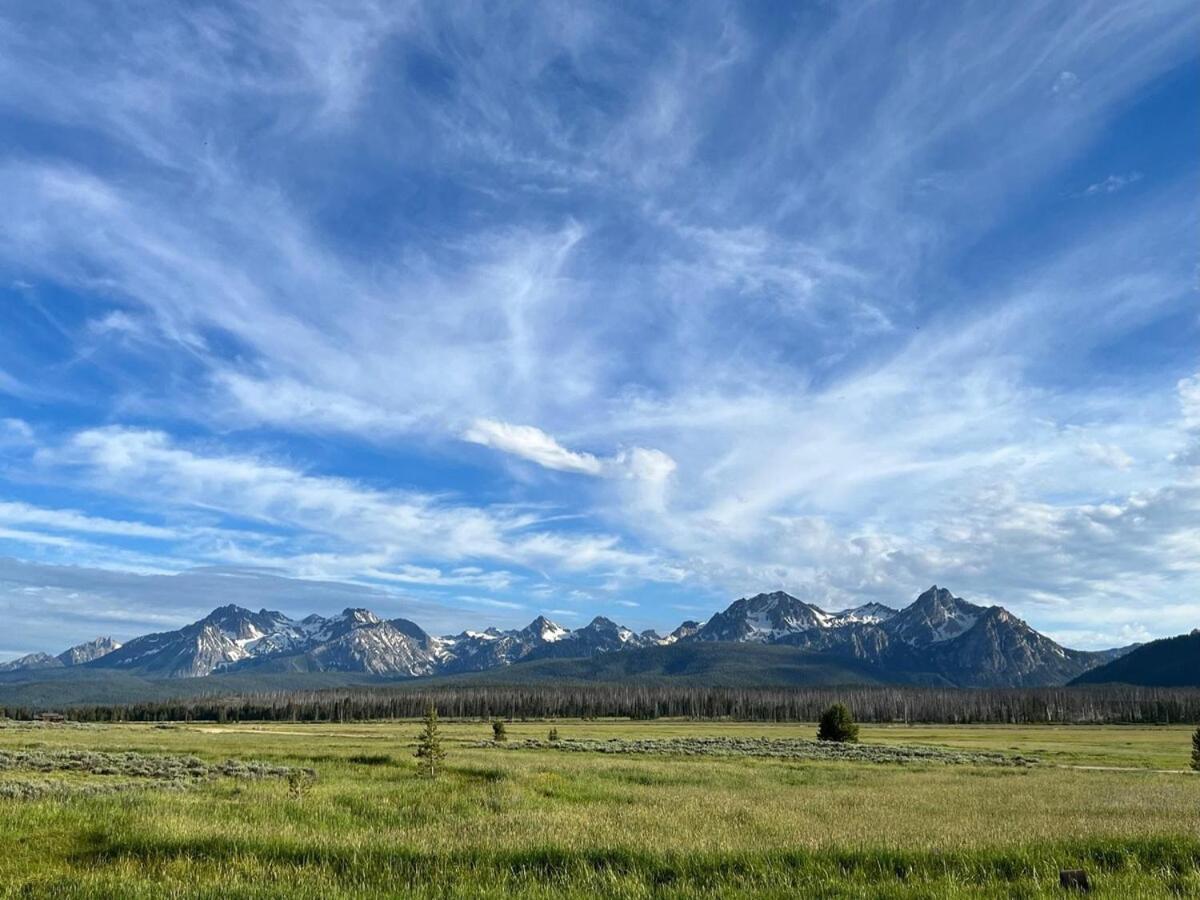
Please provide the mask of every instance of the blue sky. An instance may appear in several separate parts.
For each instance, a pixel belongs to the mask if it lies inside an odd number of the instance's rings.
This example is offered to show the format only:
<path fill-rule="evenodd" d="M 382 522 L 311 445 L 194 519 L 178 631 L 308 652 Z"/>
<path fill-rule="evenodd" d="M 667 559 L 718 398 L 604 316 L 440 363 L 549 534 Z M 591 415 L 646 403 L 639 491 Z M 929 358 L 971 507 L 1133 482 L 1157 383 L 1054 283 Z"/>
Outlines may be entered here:
<path fill-rule="evenodd" d="M 872 600 L 901 606 L 934 581 L 976 602 L 1001 603 L 1067 645 L 1099 648 L 1200 626 L 1200 204 L 1200 11 L 1194 3 L 528 4 L 281 3 L 0 4 L 0 622 L 0 657 L 181 625 L 226 601 L 302 614 L 362 605 L 443 631 L 479 624 L 521 625 L 540 612 L 573 627 L 600 613 L 641 629 L 705 617 L 737 596 L 778 588 L 834 609 Z"/>

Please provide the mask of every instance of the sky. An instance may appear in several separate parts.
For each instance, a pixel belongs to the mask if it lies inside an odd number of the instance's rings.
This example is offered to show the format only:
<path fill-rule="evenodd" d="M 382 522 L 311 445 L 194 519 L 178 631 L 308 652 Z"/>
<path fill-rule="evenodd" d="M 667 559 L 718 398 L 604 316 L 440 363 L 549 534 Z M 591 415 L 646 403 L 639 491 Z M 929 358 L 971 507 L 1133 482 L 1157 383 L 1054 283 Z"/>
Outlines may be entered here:
<path fill-rule="evenodd" d="M 706 618 L 739 596 L 780 589 L 832 610 L 874 601 L 901 607 L 934 582 L 975 603 L 1001 604 L 1067 646 L 1098 649 L 1200 627 L 1200 7 L 1192 2 L 534 3 L 0 3 L 0 658 L 180 626 L 229 601 L 299 615 L 361 605 L 443 633 L 490 624 L 514 628 L 541 614 L 574 628 L 601 614 L 638 629 Z"/>

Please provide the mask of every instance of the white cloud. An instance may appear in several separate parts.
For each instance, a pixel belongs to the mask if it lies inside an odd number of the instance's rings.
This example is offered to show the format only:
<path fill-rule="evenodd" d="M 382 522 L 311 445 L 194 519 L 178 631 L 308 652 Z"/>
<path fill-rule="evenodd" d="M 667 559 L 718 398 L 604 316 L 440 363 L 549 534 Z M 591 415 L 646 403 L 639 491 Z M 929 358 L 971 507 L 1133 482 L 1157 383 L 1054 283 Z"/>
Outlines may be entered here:
<path fill-rule="evenodd" d="M 1184 426 L 1190 429 L 1200 429 L 1200 373 L 1179 380 L 1176 386 L 1182 414 Z"/>
<path fill-rule="evenodd" d="M 1078 97 L 1080 82 L 1080 78 L 1076 73 L 1064 70 L 1058 74 L 1053 83 L 1051 89 L 1053 94 L 1071 98 Z"/>
<path fill-rule="evenodd" d="M 290 554 L 279 550 L 224 551 L 224 558 L 244 565 L 306 565 L 305 574 L 346 576 L 370 570 L 376 579 L 400 563 L 392 575 L 411 575 L 413 559 L 506 561 L 525 566 L 557 565 L 572 571 L 635 571 L 642 577 L 675 580 L 676 574 L 660 566 L 650 555 L 623 547 L 621 539 L 614 535 L 538 530 L 539 515 L 509 507 L 475 507 L 412 491 L 371 489 L 348 479 L 306 474 L 284 464 L 249 455 L 205 454 L 178 446 L 163 432 L 113 427 L 80 431 L 62 448 L 42 450 L 41 462 L 79 469 L 93 484 L 147 502 L 216 511 L 236 518 L 295 529 L 356 549 L 351 552 Z M 480 574 L 460 567 L 459 580 Z"/>
<path fill-rule="evenodd" d="M 501 450 L 550 469 L 598 476 L 604 473 L 605 465 L 592 454 L 567 450 L 551 436 L 536 427 L 516 425 L 485 419 L 478 419 L 462 435 L 464 440 Z"/>
<path fill-rule="evenodd" d="M 0 418 L 0 445 L 7 444 L 20 444 L 24 445 L 33 444 L 34 434 L 32 427 L 22 419 L 8 417 L 10 418 Z"/>
<path fill-rule="evenodd" d="M 526 608 L 524 604 L 508 601 L 504 601 L 491 598 L 463 595 L 459 595 L 457 599 L 468 604 L 502 609 L 515 610 L 522 610 Z"/>
<path fill-rule="evenodd" d="M 660 450 L 637 447 L 619 451 L 611 457 L 600 458 L 590 453 L 569 450 L 561 445 L 554 437 L 533 426 L 514 425 L 487 419 L 477 419 L 462 435 L 463 440 L 483 445 L 514 455 L 550 469 L 601 477 L 623 477 L 658 484 L 669 478 L 676 468 L 675 460 Z"/>
<path fill-rule="evenodd" d="M 1083 196 L 1094 196 L 1100 194 L 1113 194 L 1141 180 L 1143 176 L 1140 172 L 1135 171 L 1122 175 L 1110 175 L 1101 181 L 1089 185 L 1083 192 Z"/>
<path fill-rule="evenodd" d="M 1128 470 L 1134 463 L 1134 459 L 1119 446 L 1114 444 L 1104 444 L 1099 442 L 1091 441 L 1083 444 L 1081 448 L 1084 454 L 1089 458 L 1102 464 L 1118 470 Z"/>
<path fill-rule="evenodd" d="M 1073 608 L 1128 607 L 1138 571 L 1154 572 L 1143 606 L 1190 588 L 1187 474 L 1179 464 L 1199 458 L 1200 380 L 1147 367 L 1135 384 L 1097 384 L 1079 374 L 1133 333 L 1192 305 L 1193 255 L 1177 238 L 1195 219 L 1189 193 L 1156 178 L 1088 209 L 1094 220 L 1022 255 L 984 253 L 989 234 L 1014 232 L 1013 209 L 1081 157 L 1127 103 L 1193 53 L 1199 13 L 1193 3 L 1079 3 L 1063 13 L 1021 4 L 927 18 L 910 31 L 901 6 L 837 7 L 814 28 L 765 36 L 735 14 L 684 16 L 663 51 L 640 16 L 614 7 L 542 8 L 494 18 L 473 8 L 294 4 L 158 17 L 124 12 L 36 30 L 6 15 L 0 65 L 9 110 L 105 154 L 12 155 L 1 166 L 0 262 L 26 285 L 49 283 L 95 304 L 61 343 L 92 339 L 93 356 L 56 365 L 0 333 L 0 389 L 22 399 L 46 383 L 107 423 L 132 410 L 151 427 L 87 429 L 19 479 L 86 493 L 9 530 L 14 540 L 117 542 L 127 517 L 179 534 L 178 559 L 278 565 L 298 574 L 499 592 L 528 586 L 491 568 L 543 568 L 548 581 L 601 572 L 627 591 L 648 577 L 736 593 L 783 585 L 823 602 L 865 594 L 894 604 L 933 579 L 1015 604 L 1055 596 Z M 460 437 L 574 478 L 495 478 L 507 506 L 406 484 L 412 459 L 453 467 Z M 348 453 L 367 442 L 380 470 L 352 479 L 308 471 L 312 432 L 333 433 Z M 399 182 L 445 188 L 445 204 L 420 194 L 356 234 L 342 229 L 365 183 L 381 199 Z M 1095 182 L 1084 194 L 1113 194 L 1141 176 L 1134 171 Z M 245 431 L 278 439 L 296 458 L 250 449 Z M 952 276 L 978 247 L 981 289 Z M 32 429 L 0 424 L 0 435 L 33 447 Z M 311 167 L 340 173 L 335 192 L 313 183 Z M 428 80 L 411 76 L 411 61 L 428 63 Z"/>
<path fill-rule="evenodd" d="M 214 383 L 232 400 L 232 407 L 221 417 L 250 424 L 272 424 L 301 429 L 334 430 L 390 436 L 413 427 L 416 417 L 358 400 L 354 396 L 316 388 L 289 377 L 258 379 L 233 371 L 221 371 L 214 376 Z"/>
<path fill-rule="evenodd" d="M 0 523 L 9 524 L 29 525 L 76 533 L 90 533 L 164 540 L 177 539 L 181 536 L 177 530 L 131 521 L 122 521 L 90 516 L 74 510 L 46 509 L 19 502 L 0 501 Z"/>

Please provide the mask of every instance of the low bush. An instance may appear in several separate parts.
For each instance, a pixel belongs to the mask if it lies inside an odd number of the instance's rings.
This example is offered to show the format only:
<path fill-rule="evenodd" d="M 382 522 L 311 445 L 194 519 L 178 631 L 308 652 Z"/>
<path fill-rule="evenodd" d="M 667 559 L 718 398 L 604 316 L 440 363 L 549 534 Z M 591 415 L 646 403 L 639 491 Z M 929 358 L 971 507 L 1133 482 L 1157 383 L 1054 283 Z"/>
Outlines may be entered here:
<path fill-rule="evenodd" d="M 961 751 L 929 746 L 915 746 L 845 743 L 792 739 L 698 737 L 686 738 L 631 740 L 620 739 L 600 740 L 583 740 L 561 739 L 553 742 L 536 739 L 508 742 L 502 746 L 507 750 L 555 750 L 569 752 L 695 756 L 756 757 L 796 760 L 839 760 L 882 763 L 916 763 L 1025 766 L 1036 764 L 1037 758 L 992 752 Z M 498 746 L 491 742 L 479 742 L 478 747 Z"/>
<path fill-rule="evenodd" d="M 185 788 L 220 778 L 251 780 L 275 778 L 291 781 L 298 778 L 311 782 L 317 778 L 314 769 L 274 765 L 256 761 L 227 760 L 216 763 L 207 763 L 194 756 L 155 755 L 132 752 L 111 753 L 79 750 L 58 751 L 46 750 L 9 751 L 0 749 L 0 772 L 52 774 L 79 774 L 96 777 L 84 780 L 60 781 L 20 779 L 0 781 L 0 797 L 17 798 L 51 795 L 71 796 L 122 791 L 142 787 Z"/>

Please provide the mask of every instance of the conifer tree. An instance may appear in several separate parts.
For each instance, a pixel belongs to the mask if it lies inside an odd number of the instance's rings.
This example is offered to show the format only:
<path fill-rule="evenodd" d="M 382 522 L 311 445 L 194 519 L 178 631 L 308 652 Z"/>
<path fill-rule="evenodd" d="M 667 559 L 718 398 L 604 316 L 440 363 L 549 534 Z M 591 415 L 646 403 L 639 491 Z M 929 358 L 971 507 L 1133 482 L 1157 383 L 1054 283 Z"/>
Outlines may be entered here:
<path fill-rule="evenodd" d="M 494 741 L 498 742 L 507 741 L 506 727 L 504 722 L 496 718 L 492 723 L 493 735 Z"/>
<path fill-rule="evenodd" d="M 1192 743 L 1191 766 L 1192 770 L 1200 771 L 1200 728 L 1199 726 L 1192 736 Z"/>
<path fill-rule="evenodd" d="M 820 717 L 818 733 L 818 740 L 838 742 L 857 742 L 859 729 L 847 707 L 839 702 L 829 707 Z"/>
<path fill-rule="evenodd" d="M 419 766 L 422 772 L 433 778 L 437 776 L 438 764 L 445 758 L 446 753 L 442 745 L 438 727 L 438 719 L 436 707 L 430 704 L 424 717 L 422 731 L 418 739 L 418 745 L 414 756 L 420 760 Z"/>

